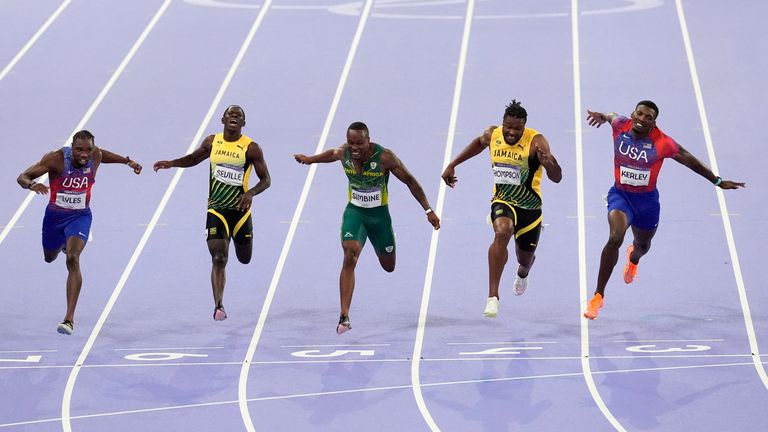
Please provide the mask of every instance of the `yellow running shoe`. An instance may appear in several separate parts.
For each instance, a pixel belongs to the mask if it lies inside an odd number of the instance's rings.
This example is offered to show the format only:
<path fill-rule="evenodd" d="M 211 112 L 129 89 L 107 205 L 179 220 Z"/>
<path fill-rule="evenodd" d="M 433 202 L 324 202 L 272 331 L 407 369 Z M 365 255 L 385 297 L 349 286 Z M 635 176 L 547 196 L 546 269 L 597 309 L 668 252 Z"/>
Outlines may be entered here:
<path fill-rule="evenodd" d="M 623 273 L 623 277 L 626 284 L 632 283 L 637 274 L 637 264 L 631 263 L 630 257 L 634 249 L 633 244 L 630 244 L 627 250 L 627 262 L 624 268 Z"/>
<path fill-rule="evenodd" d="M 498 313 L 499 301 L 496 296 L 492 296 L 487 299 L 486 306 L 484 312 L 484 316 L 488 318 L 496 318 Z"/>
<path fill-rule="evenodd" d="M 597 318 L 599 310 L 604 304 L 604 300 L 601 294 L 596 293 L 591 300 L 588 301 L 587 306 L 583 314 L 585 318 L 593 320 Z"/>

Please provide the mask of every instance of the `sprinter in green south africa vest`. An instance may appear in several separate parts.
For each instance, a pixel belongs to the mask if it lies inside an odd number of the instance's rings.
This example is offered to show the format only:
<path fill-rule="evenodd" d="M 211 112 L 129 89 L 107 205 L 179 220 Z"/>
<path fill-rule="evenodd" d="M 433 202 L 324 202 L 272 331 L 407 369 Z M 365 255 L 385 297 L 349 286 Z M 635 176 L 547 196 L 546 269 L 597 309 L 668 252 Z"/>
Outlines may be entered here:
<path fill-rule="evenodd" d="M 388 205 L 388 196 L 387 185 L 389 177 L 389 172 L 382 169 L 380 158 L 385 149 L 379 144 L 371 143 L 372 151 L 373 152 L 369 159 L 362 163 L 362 167 L 359 171 L 348 147 L 345 149 L 342 163 L 349 182 L 348 191 L 349 202 L 354 205 L 361 208 L 374 208 Z"/>
<path fill-rule="evenodd" d="M 207 242 L 212 261 L 211 282 L 215 307 L 213 314 L 214 320 L 221 321 L 228 318 L 223 306 L 223 293 L 226 279 L 225 268 L 228 261 L 229 243 L 233 242 L 238 261 L 246 265 L 251 261 L 253 245 L 252 243 L 253 231 L 251 212 L 252 199 L 270 186 L 271 178 L 260 146 L 241 132 L 246 123 L 244 110 L 240 106 L 232 105 L 227 107 L 221 119 L 224 128 L 222 133 L 207 136 L 196 150 L 182 157 L 172 160 L 157 161 L 154 165 L 154 171 L 175 167 L 185 168 L 197 165 L 206 159 L 210 159 L 208 208 L 206 224 Z M 260 179 L 254 187 L 249 188 L 248 184 L 251 168 Z"/>
<path fill-rule="evenodd" d="M 406 185 L 425 212 L 428 222 L 437 230 L 440 226 L 440 219 L 432 210 L 421 186 L 392 151 L 370 141 L 368 126 L 361 122 L 355 122 L 350 125 L 346 134 L 347 142 L 337 148 L 332 148 L 312 156 L 301 154 L 294 155 L 296 161 L 303 164 L 341 162 L 348 179 L 348 203 L 343 214 L 340 234 L 344 257 L 340 277 L 340 315 L 336 330 L 339 335 L 350 330 L 349 311 L 355 284 L 355 269 L 358 258 L 368 238 L 371 242 L 383 269 L 388 272 L 394 271 L 396 259 L 395 239 L 388 207 L 389 201 L 387 182 L 391 173 Z"/>
<path fill-rule="evenodd" d="M 542 201 L 540 187 L 543 168 L 551 182 L 558 183 L 562 177 L 562 170 L 552 153 L 548 142 L 538 131 L 526 127 L 527 112 L 515 99 L 505 109 L 502 126 L 492 126 L 486 129 L 483 134 L 477 137 L 450 162 L 441 176 L 448 186 L 454 187 L 456 183 L 455 168 L 461 163 L 481 153 L 487 148 L 490 152 L 494 189 L 491 205 L 491 217 L 495 236 L 488 252 L 489 274 L 489 293 L 484 314 L 489 319 L 497 316 L 499 301 L 499 287 L 502 273 L 508 259 L 508 245 L 513 235 L 515 240 L 515 251 L 518 264 L 514 285 L 514 294 L 522 295 L 528 284 L 528 274 L 534 262 L 542 221 Z"/>

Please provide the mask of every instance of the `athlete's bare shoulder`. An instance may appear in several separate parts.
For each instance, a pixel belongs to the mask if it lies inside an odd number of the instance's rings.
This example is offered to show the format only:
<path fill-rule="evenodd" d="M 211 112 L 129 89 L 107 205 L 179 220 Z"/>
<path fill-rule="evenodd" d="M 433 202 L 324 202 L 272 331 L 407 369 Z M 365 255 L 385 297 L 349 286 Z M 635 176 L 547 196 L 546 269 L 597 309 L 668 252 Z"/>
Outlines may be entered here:
<path fill-rule="evenodd" d="M 484 130 L 482 135 L 480 139 L 480 143 L 485 147 L 489 146 L 490 144 L 493 133 L 493 132 L 499 127 L 495 125 L 491 125 Z"/>

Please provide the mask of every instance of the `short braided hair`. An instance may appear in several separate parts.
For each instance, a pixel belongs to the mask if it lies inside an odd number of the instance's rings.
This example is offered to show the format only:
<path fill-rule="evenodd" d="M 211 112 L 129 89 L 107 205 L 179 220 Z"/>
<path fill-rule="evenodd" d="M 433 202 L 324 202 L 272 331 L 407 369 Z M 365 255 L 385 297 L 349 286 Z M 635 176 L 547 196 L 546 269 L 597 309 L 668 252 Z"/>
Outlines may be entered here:
<path fill-rule="evenodd" d="M 508 117 L 507 116 L 520 119 L 527 120 L 527 111 L 522 106 L 520 101 L 513 99 L 505 108 L 504 117 Z"/>

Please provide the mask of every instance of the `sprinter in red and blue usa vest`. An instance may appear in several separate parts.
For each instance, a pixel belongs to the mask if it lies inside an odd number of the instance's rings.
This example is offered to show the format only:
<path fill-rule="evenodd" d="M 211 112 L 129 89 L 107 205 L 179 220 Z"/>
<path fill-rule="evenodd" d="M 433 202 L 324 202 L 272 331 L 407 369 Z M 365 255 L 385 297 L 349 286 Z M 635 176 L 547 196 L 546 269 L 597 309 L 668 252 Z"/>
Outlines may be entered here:
<path fill-rule="evenodd" d="M 92 215 L 90 207 L 91 191 L 95 181 L 96 173 L 101 163 L 115 163 L 126 164 L 137 174 L 141 173 L 142 166 L 130 159 L 96 147 L 94 143 L 94 136 L 85 129 L 74 134 L 71 146 L 48 153 L 36 164 L 24 171 L 17 180 L 20 186 L 38 194 L 46 194 L 50 192 L 50 197 L 43 221 L 42 234 L 42 243 L 45 262 L 53 262 L 62 250 L 66 253 L 68 274 L 66 285 L 67 293 L 67 313 L 57 329 L 62 334 L 72 334 L 74 327 L 74 314 L 82 282 L 82 277 L 79 264 L 79 257 L 89 238 Z M 47 174 L 50 179 L 50 188 L 34 180 Z"/>
<path fill-rule="evenodd" d="M 637 103 L 630 117 L 621 116 L 615 113 L 603 113 L 588 110 L 587 123 L 592 126 L 597 127 L 610 122 L 613 132 L 614 166 L 614 182 L 607 195 L 609 238 L 602 250 L 595 292 L 583 313 L 586 319 L 596 319 L 604 303 L 604 290 L 619 257 L 619 250 L 623 243 L 626 231 L 632 226 L 633 240 L 627 250 L 627 259 L 623 273 L 624 283 L 634 282 L 640 258 L 648 252 L 659 223 L 660 211 L 659 193 L 656 184 L 664 158 L 670 158 L 684 165 L 722 189 L 735 189 L 745 186 L 741 183 L 721 179 L 695 157 L 655 125 L 659 112 L 656 104 L 648 99 Z"/>

